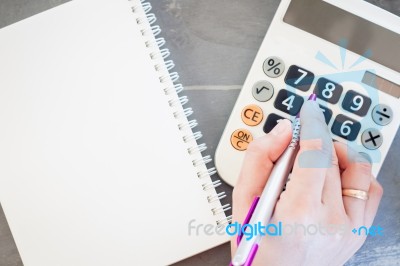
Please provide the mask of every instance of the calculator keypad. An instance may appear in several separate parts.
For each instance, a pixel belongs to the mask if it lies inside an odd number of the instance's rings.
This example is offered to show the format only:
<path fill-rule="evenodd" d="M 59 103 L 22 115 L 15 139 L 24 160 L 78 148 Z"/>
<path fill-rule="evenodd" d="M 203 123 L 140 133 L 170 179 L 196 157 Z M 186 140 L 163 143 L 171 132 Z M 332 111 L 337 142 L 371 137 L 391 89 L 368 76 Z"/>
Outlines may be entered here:
<path fill-rule="evenodd" d="M 294 116 L 299 112 L 304 102 L 304 101 L 303 97 L 284 89 L 283 89 L 279 91 L 279 92 L 274 103 L 275 108 L 276 108 L 281 111 L 291 115 Z"/>
<path fill-rule="evenodd" d="M 371 100 L 370 98 L 363 95 L 352 90 L 351 90 L 346 93 L 346 94 L 344 99 L 342 103 L 342 108 L 345 110 L 360 116 L 362 117 L 366 115 L 371 105 Z"/>
<path fill-rule="evenodd" d="M 279 120 L 285 119 L 285 118 L 278 115 L 274 113 L 271 113 L 267 118 L 265 123 L 263 127 L 263 131 L 266 133 L 269 133 L 277 124 Z"/>
<path fill-rule="evenodd" d="M 308 91 L 312 84 L 315 76 L 313 73 L 303 68 L 299 67 L 295 65 L 292 65 L 289 69 L 287 74 L 285 78 L 285 83 L 290 86 L 300 90 L 303 91 Z"/>
<path fill-rule="evenodd" d="M 341 95 L 343 91 L 343 87 L 341 85 L 329 80 L 325 78 L 320 78 L 317 82 L 314 92 L 316 94 L 319 99 L 323 100 L 332 104 L 336 104 L 338 102 Z"/>
<path fill-rule="evenodd" d="M 332 126 L 331 130 L 333 134 L 334 134 L 350 141 L 354 141 L 356 139 L 361 128 L 361 124 L 358 122 L 344 115 L 340 114 L 336 117 L 336 118 Z"/>
<path fill-rule="evenodd" d="M 353 90 L 348 90 L 344 96 L 342 102 L 339 103 L 344 90 L 343 86 L 335 82 L 324 77 L 320 77 L 317 81 L 314 90 L 314 92 L 320 100 L 333 105 L 340 104 L 345 113 L 349 112 L 356 115 L 363 117 L 367 115 L 372 103 L 370 98 Z M 267 117 L 263 126 L 263 132 L 268 133 L 276 126 L 279 120 L 286 118 L 276 113 L 267 113 L 264 117 L 263 108 L 263 104 L 274 97 L 274 85 L 269 80 L 260 80 L 253 85 L 252 90 L 252 97 L 259 102 L 260 106 L 253 104 L 245 106 L 242 110 L 241 114 L 242 122 L 246 125 L 252 127 L 259 126 L 266 116 Z M 331 128 L 331 132 L 335 135 L 350 141 L 356 140 L 361 131 L 361 123 L 343 114 L 338 114 L 333 121 Z M 286 89 L 279 89 L 274 102 L 274 107 L 279 110 L 291 116 L 295 116 L 299 113 L 304 102 L 304 97 Z M 315 76 L 312 72 L 296 65 L 292 65 L 288 69 L 284 80 L 287 85 L 294 88 L 305 92 L 309 90 L 313 83 Z M 278 57 L 273 56 L 267 58 L 262 65 L 265 75 L 271 78 L 276 78 L 282 75 L 285 70 L 285 64 L 283 60 Z M 361 133 L 361 142 L 366 149 L 373 150 L 377 149 L 383 144 L 383 136 L 379 130 L 371 128 Z M 240 151 L 245 151 L 250 143 L 254 139 L 252 133 L 246 129 L 238 129 L 231 134 L 231 145 L 236 149 Z M 378 104 L 373 109 L 371 113 L 372 119 L 377 125 L 384 126 L 389 124 L 393 118 L 393 111 L 388 105 L 382 104 Z M 319 106 L 323 113 L 327 126 L 333 118 L 333 111 L 324 104 L 320 104 Z"/>

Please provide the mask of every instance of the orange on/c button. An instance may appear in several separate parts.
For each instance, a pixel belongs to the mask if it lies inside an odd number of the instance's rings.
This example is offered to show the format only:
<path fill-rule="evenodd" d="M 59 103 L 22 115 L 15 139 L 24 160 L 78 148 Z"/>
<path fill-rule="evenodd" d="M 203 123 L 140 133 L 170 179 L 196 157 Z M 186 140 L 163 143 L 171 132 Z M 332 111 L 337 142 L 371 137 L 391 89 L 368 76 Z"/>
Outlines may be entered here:
<path fill-rule="evenodd" d="M 263 112 L 262 110 L 259 106 L 255 105 L 247 105 L 242 111 L 242 112 L 241 116 L 244 123 L 249 126 L 255 126 L 259 124 L 260 124 L 263 119 Z"/>
<path fill-rule="evenodd" d="M 248 130 L 244 129 L 237 129 L 231 136 L 231 145 L 236 149 L 240 151 L 245 151 L 247 148 L 250 142 L 253 141 L 253 137 L 251 133 Z"/>

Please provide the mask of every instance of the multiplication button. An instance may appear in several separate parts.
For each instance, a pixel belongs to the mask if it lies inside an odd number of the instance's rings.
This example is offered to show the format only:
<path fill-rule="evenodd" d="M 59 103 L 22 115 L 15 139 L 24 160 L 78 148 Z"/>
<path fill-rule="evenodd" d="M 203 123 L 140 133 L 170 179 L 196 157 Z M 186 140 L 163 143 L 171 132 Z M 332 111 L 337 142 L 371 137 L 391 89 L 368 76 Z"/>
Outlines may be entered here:
<path fill-rule="evenodd" d="M 392 120 L 393 118 L 393 112 L 391 108 L 387 105 L 383 104 L 378 104 L 380 105 L 375 106 L 372 112 L 372 117 L 375 123 L 382 126 L 388 125 Z"/>
<path fill-rule="evenodd" d="M 383 141 L 383 137 L 379 130 L 371 128 L 364 131 L 361 137 L 362 144 L 363 144 L 365 148 L 372 150 L 374 150 L 378 148 L 382 145 Z"/>
<path fill-rule="evenodd" d="M 245 151 L 250 143 L 252 140 L 253 142 L 253 137 L 251 133 L 248 130 L 244 129 L 237 129 L 231 136 L 231 145 L 236 149 L 240 151 Z"/>
<path fill-rule="evenodd" d="M 265 102 L 271 99 L 274 93 L 274 88 L 272 84 L 267 81 L 259 81 L 253 86 L 252 90 L 252 94 L 253 96 L 256 100 L 261 102 Z"/>
<path fill-rule="evenodd" d="M 285 65 L 283 61 L 280 58 L 274 56 L 267 58 L 264 62 L 263 67 L 264 73 L 269 77 L 274 78 L 279 77 L 283 73 L 285 69 Z"/>

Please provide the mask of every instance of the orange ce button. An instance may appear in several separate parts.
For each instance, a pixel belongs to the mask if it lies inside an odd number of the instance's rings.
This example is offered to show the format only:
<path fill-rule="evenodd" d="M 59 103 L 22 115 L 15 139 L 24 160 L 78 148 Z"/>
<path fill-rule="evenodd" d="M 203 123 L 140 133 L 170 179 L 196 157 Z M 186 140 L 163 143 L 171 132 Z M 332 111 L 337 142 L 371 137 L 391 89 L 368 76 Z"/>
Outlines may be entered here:
<path fill-rule="evenodd" d="M 253 137 L 251 133 L 248 130 L 244 129 L 237 129 L 231 136 L 231 145 L 236 149 L 240 151 L 245 151 L 247 148 L 250 142 L 253 141 Z"/>
<path fill-rule="evenodd" d="M 255 126 L 259 124 L 260 124 L 263 119 L 263 112 L 261 108 L 259 106 L 255 105 L 247 105 L 243 110 L 241 116 L 244 123 L 249 126 Z"/>

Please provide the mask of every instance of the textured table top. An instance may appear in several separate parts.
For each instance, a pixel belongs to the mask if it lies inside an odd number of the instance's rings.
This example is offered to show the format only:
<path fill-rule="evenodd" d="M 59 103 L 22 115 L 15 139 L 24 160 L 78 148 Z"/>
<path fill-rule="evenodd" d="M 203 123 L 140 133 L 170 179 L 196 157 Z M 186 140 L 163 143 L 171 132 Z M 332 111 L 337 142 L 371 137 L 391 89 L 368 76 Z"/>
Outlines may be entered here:
<path fill-rule="evenodd" d="M 204 136 L 203 140 L 209 148 L 208 154 L 214 155 L 215 149 L 245 78 L 279 3 L 279 0 L 224 0 L 220 1 L 206 0 L 150 0 L 153 6 L 153 12 L 157 15 L 158 23 L 163 29 L 163 35 L 166 39 L 176 65 L 175 71 L 180 72 L 181 81 L 186 87 L 185 93 L 191 100 L 190 104 L 194 111 Z M 398 132 L 380 173 L 379 180 L 385 191 L 375 224 L 384 228 L 385 237 L 369 237 L 359 252 L 349 261 L 347 265 L 400 265 L 400 193 L 400 164 L 400 133 Z M 8 25 L 68 1 L 66 0 L 0 0 L 0 28 Z M 20 258 L 3 213 L 0 208 L 0 265 L 5 266 L 23 265 Z M 227 265 L 230 258 L 230 249 L 228 243 L 181 262 L 176 265 Z M 382 0 L 370 0 L 374 3 L 400 16 L 400 1 Z M 230 202 L 232 188 L 225 184 L 218 190 L 225 190 L 229 196 L 225 201 Z"/>

